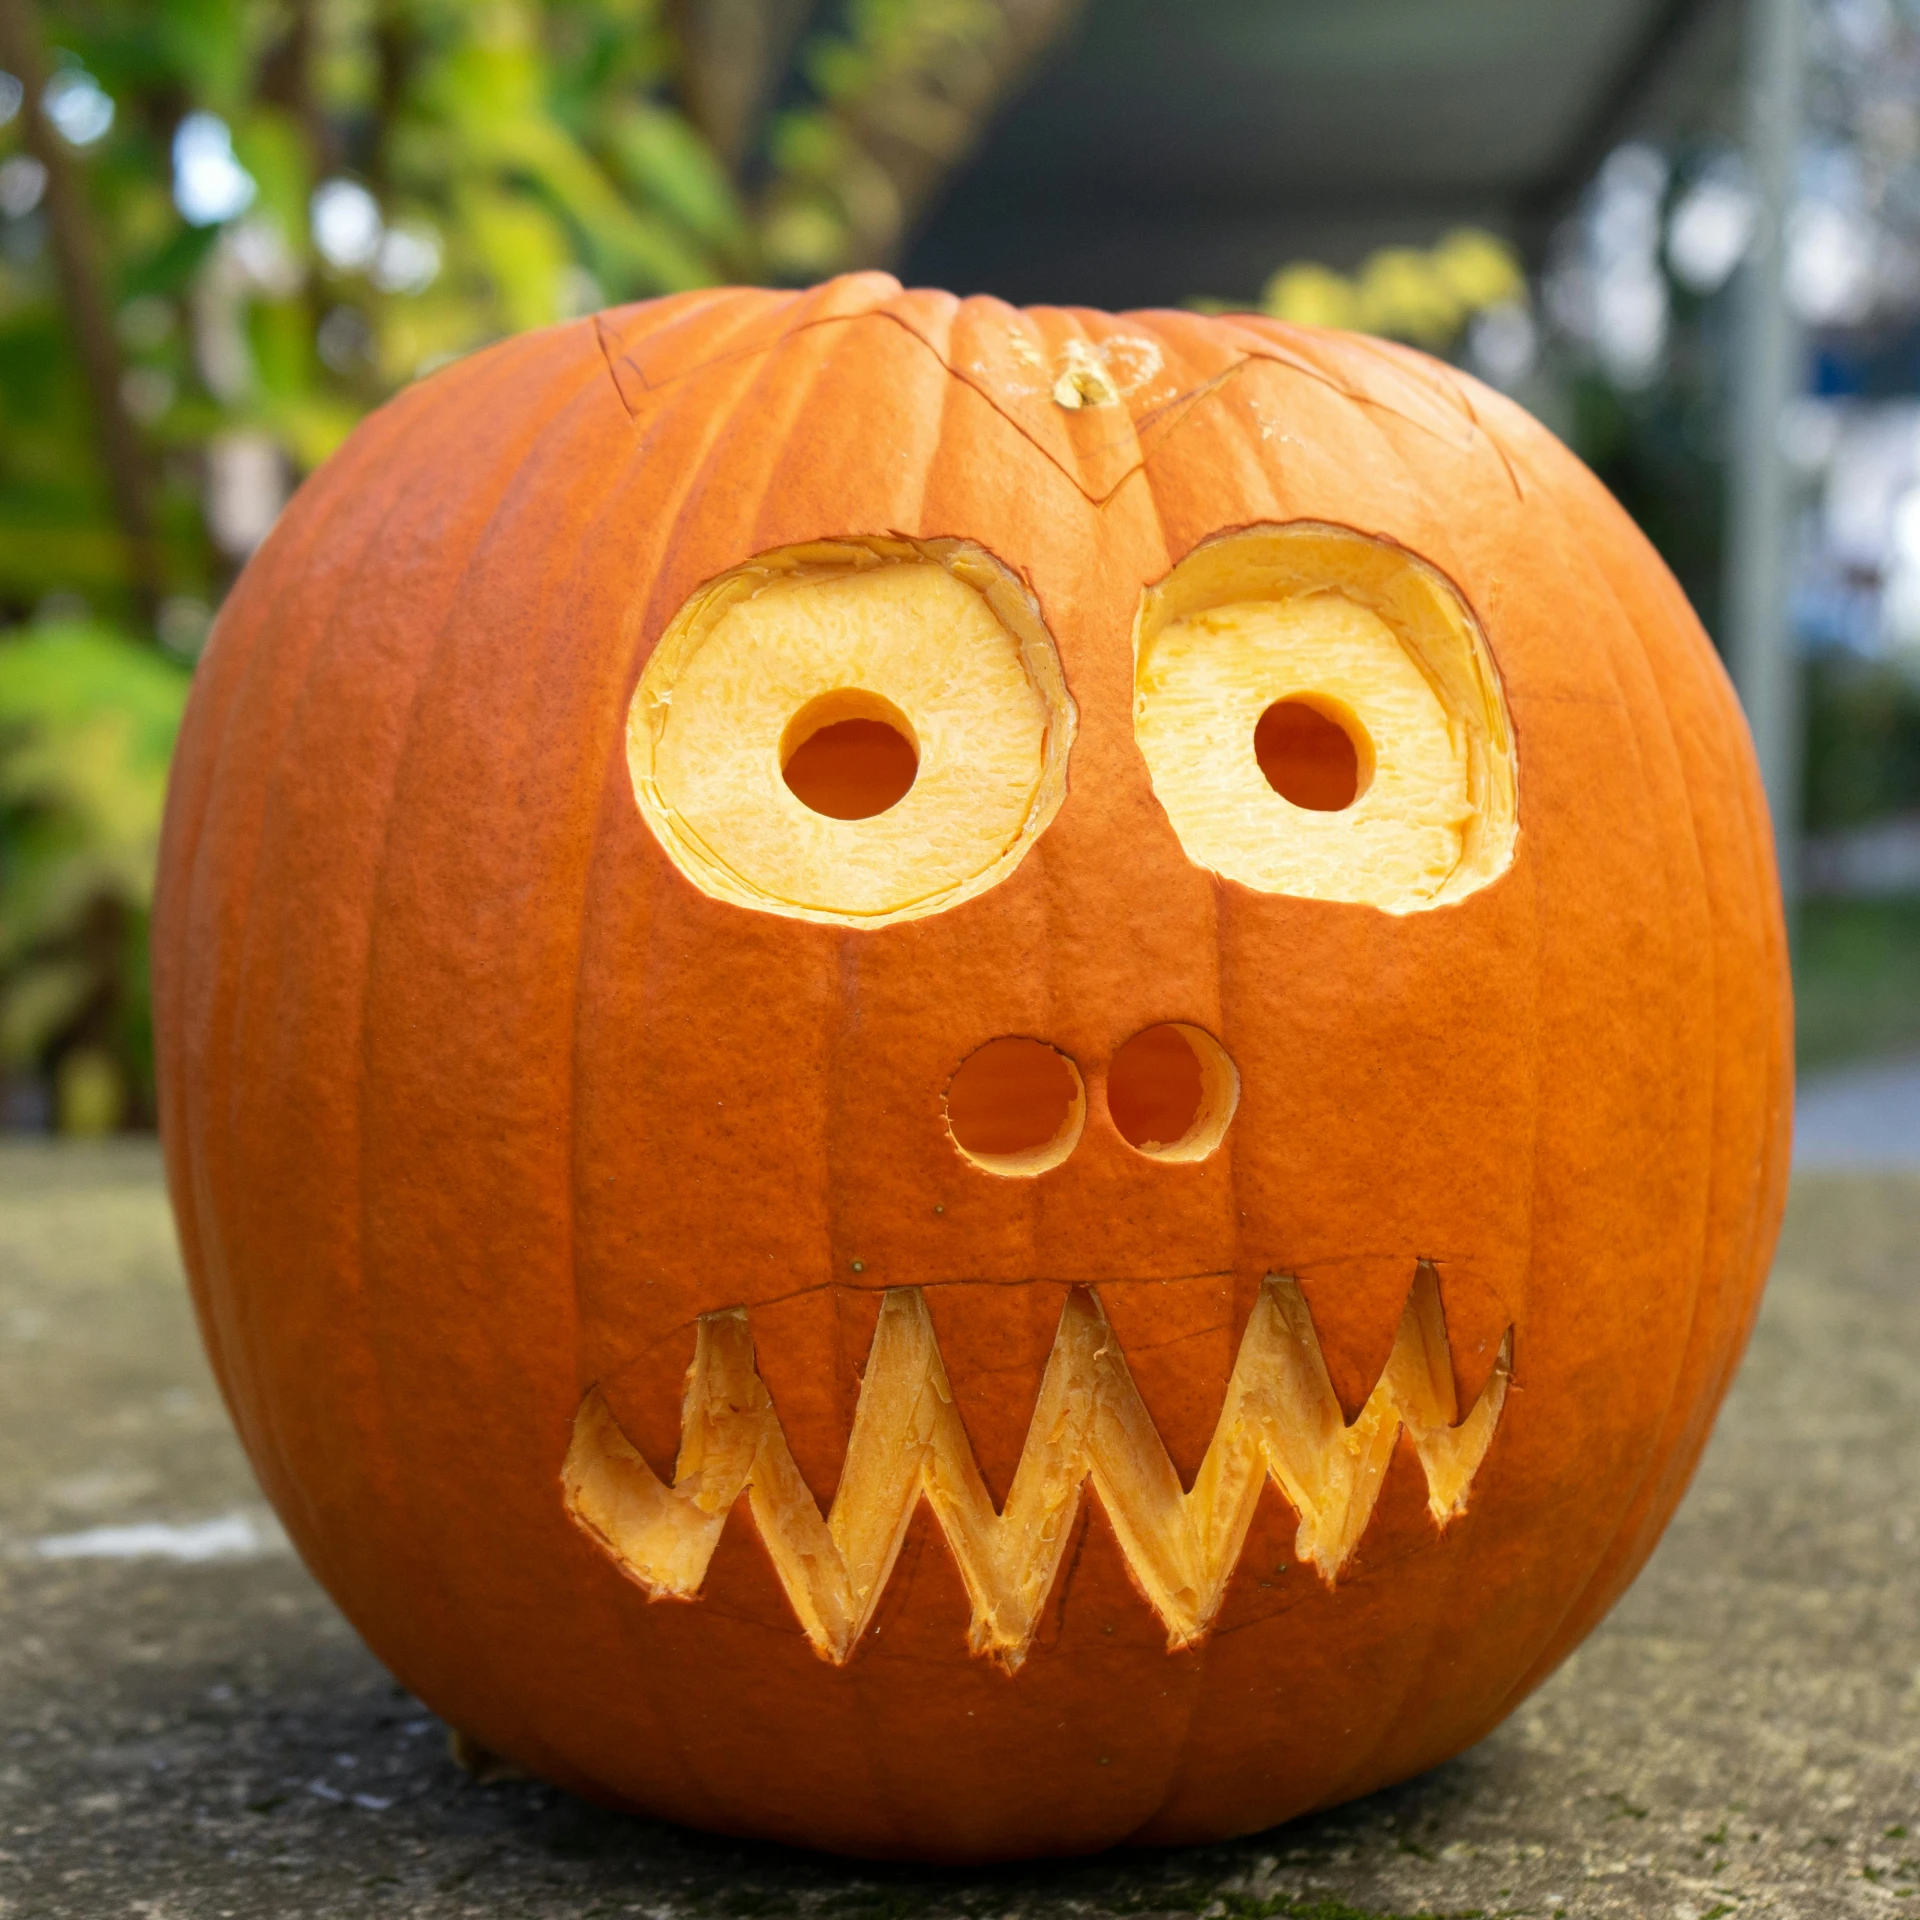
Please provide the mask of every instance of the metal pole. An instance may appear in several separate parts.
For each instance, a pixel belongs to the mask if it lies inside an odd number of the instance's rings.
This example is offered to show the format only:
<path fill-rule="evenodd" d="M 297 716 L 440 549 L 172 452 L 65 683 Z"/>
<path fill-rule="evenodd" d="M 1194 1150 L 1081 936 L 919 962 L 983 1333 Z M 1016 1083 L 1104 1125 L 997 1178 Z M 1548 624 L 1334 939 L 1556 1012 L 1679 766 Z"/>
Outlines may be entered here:
<path fill-rule="evenodd" d="M 1803 748 L 1801 688 L 1789 611 L 1792 482 L 1781 443 L 1781 420 L 1799 385 L 1800 342 L 1784 285 L 1785 241 L 1802 120 L 1805 0 L 1747 0 L 1746 150 L 1750 182 L 1758 204 L 1755 238 L 1743 268 L 1732 391 L 1733 423 L 1729 502 L 1726 645 L 1729 666 L 1749 720 L 1772 816 L 1783 891 L 1790 906 L 1798 890 L 1798 841 Z"/>

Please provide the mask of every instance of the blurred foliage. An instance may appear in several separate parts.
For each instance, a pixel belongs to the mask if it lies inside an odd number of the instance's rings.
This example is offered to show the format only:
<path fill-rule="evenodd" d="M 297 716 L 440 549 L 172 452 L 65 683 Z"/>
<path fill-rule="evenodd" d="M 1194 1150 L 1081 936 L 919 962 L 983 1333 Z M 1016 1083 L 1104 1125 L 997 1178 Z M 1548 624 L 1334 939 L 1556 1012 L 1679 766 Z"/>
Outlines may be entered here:
<path fill-rule="evenodd" d="M 1920 1047 L 1920 898 L 1815 899 L 1798 908 L 1794 963 L 1797 1056 L 1801 1068 L 1814 1068 L 1858 1058 L 1909 1053 Z"/>
<path fill-rule="evenodd" d="M 611 303 L 731 280 L 798 279 L 889 259 L 942 175 L 967 152 L 995 105 L 1075 12 L 1075 0 L 851 0 L 830 8 L 773 0 L 67 0 L 56 10 L 13 0 L 55 85 L 68 87 L 67 140 L 120 363 L 117 391 L 90 394 L 57 239 L 58 195 L 35 183 L 30 106 L 1 125 L 0 286 L 0 611 L 20 615 L 50 591 L 79 592 L 96 608 L 132 611 L 124 553 L 88 419 L 103 404 L 127 415 L 149 452 L 166 592 L 210 604 L 266 515 L 220 511 L 220 461 L 251 435 L 292 479 L 324 457 L 367 409 L 410 378 L 494 338 Z M 73 117 L 80 94 L 102 104 L 104 127 Z M 257 453 L 227 462 L 257 485 L 266 468 Z"/>
<path fill-rule="evenodd" d="M 1257 305 L 1264 314 L 1301 324 L 1341 327 L 1403 340 L 1439 353 L 1451 349 L 1474 317 L 1502 308 L 1526 306 L 1529 297 L 1525 271 L 1517 255 L 1503 240 L 1479 228 L 1458 228 L 1432 248 L 1391 247 L 1375 251 L 1351 277 L 1314 261 L 1284 264 L 1266 282 Z"/>
<path fill-rule="evenodd" d="M 1493 235 L 1471 228 L 1453 231 L 1430 251 L 1398 246 L 1373 252 L 1350 279 L 1315 263 L 1296 263 L 1276 271 L 1262 291 L 1261 310 L 1282 319 L 1347 327 L 1406 340 L 1439 351 L 1451 345 L 1472 315 L 1502 305 L 1527 301 L 1527 284 L 1522 266 L 1510 248 Z"/>
<path fill-rule="evenodd" d="M 1589 365 L 1571 374 L 1570 442 L 1652 542 L 1680 582 L 1694 610 L 1711 635 L 1718 630 L 1724 581 L 1725 462 L 1719 443 L 1719 397 L 1708 385 L 1706 369 L 1675 368 L 1658 388 L 1622 388 Z"/>
<path fill-rule="evenodd" d="M 148 915 L 168 762 L 187 692 L 188 670 L 156 650 L 94 624 L 62 621 L 0 640 L 0 1073 L 48 1075 L 57 1087 L 61 1121 L 71 1131 L 98 1131 L 152 1115 L 151 1032 L 146 960 Z"/>
<path fill-rule="evenodd" d="M 1920 813 L 1920 684 L 1894 664 L 1832 652 L 1814 656 L 1807 669 L 1808 745 L 1806 806 L 1808 826 L 1815 831 L 1839 830 L 1893 814 Z M 1912 979 L 1920 989 L 1920 964 L 1916 964 Z"/>
<path fill-rule="evenodd" d="M 149 878 L 166 756 L 186 676 L 228 583 L 295 485 L 365 414 L 405 383 L 494 339 L 619 302 L 734 280 L 794 281 L 891 260 L 920 211 L 1007 93 L 1077 11 L 1078 0 L 60 0 L 0 0 L 0 752 L 0 1071 L 82 1129 L 145 1116 L 152 1096 L 143 968 Z"/>

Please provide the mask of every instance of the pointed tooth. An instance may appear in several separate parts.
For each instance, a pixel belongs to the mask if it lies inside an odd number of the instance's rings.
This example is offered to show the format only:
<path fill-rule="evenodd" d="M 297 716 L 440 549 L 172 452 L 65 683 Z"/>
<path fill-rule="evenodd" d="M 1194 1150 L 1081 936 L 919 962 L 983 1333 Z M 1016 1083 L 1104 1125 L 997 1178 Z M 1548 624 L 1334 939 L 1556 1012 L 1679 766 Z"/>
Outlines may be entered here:
<path fill-rule="evenodd" d="M 1020 1285 L 972 1283 L 931 1286 L 925 1295 L 950 1388 L 996 1510 L 1004 1508 L 1040 1395 L 1041 1386 L 1070 1290 L 1065 1284 L 1035 1283 Z"/>
<path fill-rule="evenodd" d="M 811 1492 L 825 1507 L 840 1477 L 860 1391 L 861 1371 L 874 1341 L 882 1295 L 871 1290 L 824 1286 L 751 1310 L 749 1317 L 756 1369 L 770 1395 L 793 1458 Z"/>
<path fill-rule="evenodd" d="M 672 1485 L 682 1438 L 682 1417 L 696 1345 L 696 1326 L 692 1322 L 673 1331 L 598 1380 L 597 1388 L 619 1430 L 665 1484 Z"/>
<path fill-rule="evenodd" d="M 1096 1289 L 1135 1384 L 1184 1487 L 1191 1487 L 1212 1439 L 1235 1361 L 1252 1290 L 1239 1289 L 1246 1299 L 1237 1313 L 1235 1276 L 1222 1274 L 1157 1281 L 1103 1282 Z"/>
<path fill-rule="evenodd" d="M 1445 1321 L 1459 1416 L 1464 1417 L 1474 1406 L 1492 1374 L 1505 1336 L 1516 1320 L 1514 1305 L 1496 1277 L 1471 1262 L 1441 1261 L 1436 1263 L 1442 1312 Z"/>
<path fill-rule="evenodd" d="M 1403 1256 L 1361 1256 L 1296 1265 L 1292 1270 L 1310 1310 L 1332 1386 L 1349 1424 L 1357 1417 L 1388 1363 L 1419 1262 Z"/>

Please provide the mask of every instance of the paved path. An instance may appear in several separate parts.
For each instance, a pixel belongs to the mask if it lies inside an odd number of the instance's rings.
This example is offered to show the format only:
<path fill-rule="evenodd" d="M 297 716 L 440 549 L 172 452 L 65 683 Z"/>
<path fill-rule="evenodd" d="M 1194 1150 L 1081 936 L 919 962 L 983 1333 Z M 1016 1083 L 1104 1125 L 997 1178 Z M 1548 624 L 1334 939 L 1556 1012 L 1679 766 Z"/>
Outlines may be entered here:
<path fill-rule="evenodd" d="M 193 1340 L 151 1155 L 143 1150 L 0 1149 L 0 1913 L 8 1920 L 305 1920 L 803 1914 L 838 1920 L 915 1916 L 1287 1915 L 1324 1920 L 1429 1912 L 1612 1920 L 1896 1916 L 1920 1906 L 1920 1176 L 1803 1178 L 1757 1341 L 1692 1495 L 1641 1582 L 1575 1659 L 1481 1747 L 1408 1787 L 1232 1846 L 993 1873 L 876 1869 L 725 1842 L 605 1814 L 534 1783 L 475 1786 L 449 1763 L 442 1729 L 385 1677 L 286 1550 L 235 1448 Z"/>

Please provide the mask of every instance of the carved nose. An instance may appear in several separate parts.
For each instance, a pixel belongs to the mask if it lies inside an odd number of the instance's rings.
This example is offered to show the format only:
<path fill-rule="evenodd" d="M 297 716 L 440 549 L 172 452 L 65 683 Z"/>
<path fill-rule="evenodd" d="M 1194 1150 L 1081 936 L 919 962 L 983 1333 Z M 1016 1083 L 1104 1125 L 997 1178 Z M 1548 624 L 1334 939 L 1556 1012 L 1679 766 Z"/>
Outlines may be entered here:
<path fill-rule="evenodd" d="M 1221 1145 L 1240 1098 L 1238 1072 L 1222 1044 L 1203 1029 L 1186 1023 L 1165 1023 L 1146 1028 L 1120 1047 L 1109 1066 L 1105 1088 L 1108 1113 L 1127 1144 L 1152 1159 L 1193 1162 L 1208 1157 Z"/>
<path fill-rule="evenodd" d="M 962 1156 L 988 1172 L 1009 1177 L 1034 1177 L 1064 1162 L 1078 1144 L 1086 1121 L 1086 1089 L 1077 1063 L 1043 1040 L 1009 1035 L 986 1043 L 963 1061 L 948 1084 L 944 1103 L 949 1134 Z"/>
<path fill-rule="evenodd" d="M 1080 1142 L 1087 1118 L 1087 1088 L 1077 1062 L 1048 1042 L 1025 1036 L 1005 1036 L 986 1043 L 964 1059 L 949 1081 L 944 1100 L 947 1129 L 957 1151 L 974 1165 L 1001 1177 L 1034 1177 L 1064 1163 Z M 1213 1035 L 1187 1023 L 1162 1023 L 1143 1030 L 1125 1043 L 1108 1064 L 1104 1087 L 1106 1110 L 1117 1132 L 1130 1147 L 1149 1159 L 1180 1162 L 1205 1159 L 1221 1145 L 1237 1105 L 1240 1079 L 1231 1059 Z"/>

